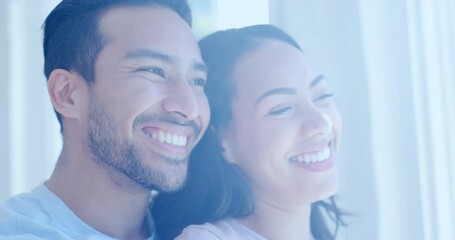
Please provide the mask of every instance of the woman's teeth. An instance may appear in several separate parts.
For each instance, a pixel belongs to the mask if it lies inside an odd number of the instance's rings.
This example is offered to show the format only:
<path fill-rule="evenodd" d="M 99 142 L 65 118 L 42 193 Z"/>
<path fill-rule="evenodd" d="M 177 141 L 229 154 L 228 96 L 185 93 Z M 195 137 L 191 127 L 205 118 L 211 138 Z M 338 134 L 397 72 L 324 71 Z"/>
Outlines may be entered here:
<path fill-rule="evenodd" d="M 321 150 L 316 152 L 308 153 L 296 156 L 291 157 L 290 159 L 292 162 L 301 163 L 314 163 L 321 162 L 326 160 L 330 157 L 331 153 L 331 151 L 329 147 L 327 146 Z"/>
<path fill-rule="evenodd" d="M 181 147 L 185 147 L 187 144 L 187 136 L 183 135 L 174 134 L 174 133 L 165 132 L 161 130 L 160 129 L 157 133 L 153 133 L 151 136 L 153 139 L 159 141 L 159 142 L 169 144 L 175 146 Z"/>

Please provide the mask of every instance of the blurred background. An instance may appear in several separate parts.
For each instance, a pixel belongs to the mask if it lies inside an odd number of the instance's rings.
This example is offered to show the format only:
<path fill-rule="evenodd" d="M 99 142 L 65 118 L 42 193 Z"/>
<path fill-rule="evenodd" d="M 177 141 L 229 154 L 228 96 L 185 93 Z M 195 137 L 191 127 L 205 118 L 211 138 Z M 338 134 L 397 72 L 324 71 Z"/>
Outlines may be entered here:
<path fill-rule="evenodd" d="M 349 228 L 341 233 L 340 239 L 365 240 L 455 240 L 455 25 L 455 0 L 373 0 L 369 1 L 355 0 L 338 1 L 318 0 L 190 0 L 194 16 L 194 29 L 198 38 L 216 30 L 262 23 L 270 23 L 281 27 L 297 39 L 313 65 L 325 75 L 335 92 L 336 98 L 344 122 L 340 162 L 341 182 L 337 198 L 342 207 L 356 215 L 349 218 Z M 42 38 L 41 26 L 46 16 L 59 1 L 55 0 L 0 0 L 0 203 L 16 193 L 29 191 L 48 178 L 53 168 L 62 145 L 58 124 L 48 97 L 43 69 Z"/>

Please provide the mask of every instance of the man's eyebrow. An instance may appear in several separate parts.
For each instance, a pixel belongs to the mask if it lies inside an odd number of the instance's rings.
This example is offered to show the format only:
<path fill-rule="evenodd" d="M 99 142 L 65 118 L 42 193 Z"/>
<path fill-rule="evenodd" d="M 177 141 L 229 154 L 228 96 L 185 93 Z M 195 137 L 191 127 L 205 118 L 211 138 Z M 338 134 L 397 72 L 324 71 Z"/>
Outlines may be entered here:
<path fill-rule="evenodd" d="M 199 62 L 195 62 L 193 65 L 193 69 L 204 72 L 205 73 L 209 72 L 208 71 L 208 68 L 206 64 Z"/>
<path fill-rule="evenodd" d="M 268 91 L 261 95 L 256 101 L 255 105 L 256 105 L 265 98 L 270 96 L 273 95 L 281 94 L 288 95 L 295 95 L 297 94 L 297 90 L 294 88 L 283 87 L 281 88 L 275 88 Z"/>
<path fill-rule="evenodd" d="M 311 88 L 315 87 L 318 83 L 325 79 L 325 76 L 321 74 L 318 75 L 311 81 L 309 87 L 310 85 L 310 89 Z"/>
<path fill-rule="evenodd" d="M 130 59 L 141 58 L 148 58 L 157 59 L 161 60 L 165 62 L 169 62 L 171 63 L 176 61 L 176 59 L 166 54 L 162 53 L 161 52 L 149 49 L 136 49 L 125 54 L 124 58 Z"/>
<path fill-rule="evenodd" d="M 125 54 L 124 58 L 130 59 L 141 58 L 149 58 L 156 59 L 169 63 L 175 63 L 178 61 L 177 58 L 168 55 L 160 52 L 158 51 L 147 49 L 136 49 Z M 193 65 L 193 69 L 196 70 L 206 73 L 208 72 L 208 67 L 202 62 L 195 61 Z"/>

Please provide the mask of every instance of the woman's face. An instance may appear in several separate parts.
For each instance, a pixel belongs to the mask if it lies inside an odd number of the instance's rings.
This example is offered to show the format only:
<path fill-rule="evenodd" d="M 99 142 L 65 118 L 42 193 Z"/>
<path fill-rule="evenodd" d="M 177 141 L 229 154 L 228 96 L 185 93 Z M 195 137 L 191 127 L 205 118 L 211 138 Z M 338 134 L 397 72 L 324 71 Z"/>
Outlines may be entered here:
<path fill-rule="evenodd" d="M 337 156 L 341 126 L 341 120 L 326 81 L 322 75 L 311 67 L 305 57 L 299 50 L 284 42 L 270 40 L 263 43 L 240 59 L 234 69 L 232 78 L 235 82 L 237 91 L 232 104 L 233 117 L 226 130 L 222 135 L 222 142 L 227 160 L 236 164 L 247 174 L 255 193 L 257 200 L 287 209 L 293 206 L 298 206 L 325 198 L 335 193 L 338 185 L 337 166 Z"/>

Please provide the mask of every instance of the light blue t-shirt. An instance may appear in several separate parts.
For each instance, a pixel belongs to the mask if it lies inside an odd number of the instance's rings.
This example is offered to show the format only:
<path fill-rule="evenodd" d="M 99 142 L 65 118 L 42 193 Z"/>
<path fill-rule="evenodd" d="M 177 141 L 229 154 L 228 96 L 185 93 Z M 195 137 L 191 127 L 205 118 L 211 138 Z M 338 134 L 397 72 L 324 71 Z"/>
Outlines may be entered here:
<path fill-rule="evenodd" d="M 61 199 L 56 196 L 45 184 L 42 184 L 31 192 L 18 195 L 5 202 L 0 208 L 0 240 L 13 239 L 33 239 L 78 240 L 113 240 L 114 238 L 108 236 L 94 229 L 85 223 L 74 214 Z M 153 230 L 153 222 L 149 213 L 147 219 Z M 148 240 L 154 240 L 153 236 Z"/>

